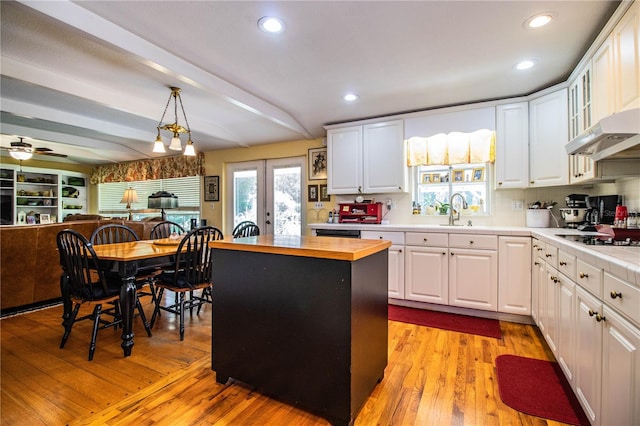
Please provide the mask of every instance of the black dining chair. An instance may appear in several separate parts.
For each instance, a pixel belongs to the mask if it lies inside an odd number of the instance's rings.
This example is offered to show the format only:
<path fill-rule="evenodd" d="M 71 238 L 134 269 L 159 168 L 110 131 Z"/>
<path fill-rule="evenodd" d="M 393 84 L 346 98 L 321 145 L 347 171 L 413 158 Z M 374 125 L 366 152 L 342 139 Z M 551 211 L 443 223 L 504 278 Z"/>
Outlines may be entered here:
<path fill-rule="evenodd" d="M 238 224 L 233 230 L 232 234 L 234 239 L 239 238 L 252 236 L 256 236 L 260 235 L 260 230 L 258 226 L 254 222 L 250 221 L 243 221 Z"/>
<path fill-rule="evenodd" d="M 177 223 L 170 221 L 162 221 L 153 226 L 150 232 L 150 239 L 154 240 L 155 239 L 169 238 L 174 233 L 181 235 L 185 233 L 185 229 Z"/>
<path fill-rule="evenodd" d="M 190 316 L 193 316 L 193 309 L 197 308 L 198 315 L 202 306 L 207 303 L 212 304 L 211 281 L 211 249 L 208 244 L 211 241 L 223 239 L 223 233 L 217 228 L 210 226 L 205 226 L 193 230 L 184 236 L 178 247 L 175 262 L 172 268 L 158 275 L 156 285 L 157 291 L 155 309 L 151 321 L 152 328 L 161 310 L 173 313 L 179 317 L 179 325 L 180 341 L 184 340 L 184 322 L 185 310 L 189 310 Z M 177 301 L 171 305 L 162 305 L 165 290 L 173 291 L 179 296 Z M 202 290 L 201 295 L 196 295 L 195 290 Z M 188 292 L 189 298 L 185 298 Z"/>
<path fill-rule="evenodd" d="M 138 241 L 141 240 L 134 230 L 125 225 L 113 223 L 103 225 L 94 230 L 90 238 L 91 245 L 109 244 Z M 139 296 L 149 296 L 155 306 L 155 297 L 154 278 L 156 274 L 160 272 L 159 267 L 155 259 L 148 264 L 143 260 L 138 262 L 138 270 L 136 274 L 136 285 Z M 100 261 L 103 269 L 107 270 L 106 274 L 110 276 L 116 274 L 115 269 L 117 266 L 115 261 Z M 145 291 L 145 285 L 149 290 Z"/>
<path fill-rule="evenodd" d="M 70 316 L 64 323 L 65 329 L 60 345 L 61 350 L 64 347 L 76 322 L 89 319 L 93 321 L 93 326 L 89 350 L 88 361 L 93 359 L 95 350 L 98 330 L 120 326 L 122 322 L 119 300 L 122 282 L 120 278 L 114 275 L 108 276 L 100 266 L 99 259 L 95 252 L 91 243 L 81 234 L 75 230 L 65 229 L 57 234 L 56 241 L 59 252 L 59 258 L 63 269 L 65 290 L 63 292 L 64 297 L 69 298 L 64 302 L 72 308 Z M 151 330 L 139 300 L 136 295 L 136 306 L 148 336 L 151 336 Z M 79 311 L 82 305 L 93 306 L 92 313 L 78 317 Z M 111 304 L 108 308 L 103 310 L 104 304 Z M 108 320 L 104 318 L 104 315 L 110 316 Z"/>

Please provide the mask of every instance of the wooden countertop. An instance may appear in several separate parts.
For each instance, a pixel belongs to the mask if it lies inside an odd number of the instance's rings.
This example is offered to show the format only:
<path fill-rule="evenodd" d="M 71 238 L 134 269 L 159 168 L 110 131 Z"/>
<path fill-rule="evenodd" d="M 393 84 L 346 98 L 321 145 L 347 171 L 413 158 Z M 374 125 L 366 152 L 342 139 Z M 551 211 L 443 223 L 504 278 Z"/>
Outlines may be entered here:
<path fill-rule="evenodd" d="M 387 240 L 367 240 L 348 238 L 316 237 L 312 236 L 284 236 L 262 235 L 261 236 L 213 241 L 209 243 L 210 247 L 217 249 L 233 250 L 298 256 L 350 261 L 354 261 L 368 256 L 383 250 L 391 246 L 391 242 Z"/>

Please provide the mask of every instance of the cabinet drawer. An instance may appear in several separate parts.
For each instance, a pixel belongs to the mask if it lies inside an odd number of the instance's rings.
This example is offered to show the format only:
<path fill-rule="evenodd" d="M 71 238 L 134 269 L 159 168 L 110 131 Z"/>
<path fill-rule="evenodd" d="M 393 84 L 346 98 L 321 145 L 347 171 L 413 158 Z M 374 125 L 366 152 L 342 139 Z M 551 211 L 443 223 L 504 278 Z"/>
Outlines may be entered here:
<path fill-rule="evenodd" d="M 604 303 L 612 307 L 627 316 L 637 324 L 640 324 L 640 289 L 633 287 L 625 282 L 605 272 L 604 275 L 603 299 Z"/>
<path fill-rule="evenodd" d="M 392 244 L 397 245 L 405 245 L 405 236 L 404 232 L 383 232 L 385 231 L 380 232 L 376 231 L 362 231 L 361 236 L 362 240 L 363 239 L 388 240 L 392 242 Z"/>
<path fill-rule="evenodd" d="M 420 246 L 431 247 L 448 247 L 448 234 L 444 233 L 427 233 L 411 232 L 407 232 L 405 237 L 406 241 L 406 245 Z"/>
<path fill-rule="evenodd" d="M 564 274 L 568 277 L 573 281 L 576 281 L 576 256 L 568 254 L 562 250 L 558 250 L 558 270 Z"/>
<path fill-rule="evenodd" d="M 558 248 L 549 244 L 545 244 L 545 249 L 541 252 L 544 253 L 543 258 L 547 264 L 551 265 L 552 266 L 557 269 L 558 267 Z"/>
<path fill-rule="evenodd" d="M 498 250 L 498 237 L 495 235 L 485 235 L 463 234 L 449 234 L 449 247 L 462 248 L 485 249 L 494 250 Z"/>
<path fill-rule="evenodd" d="M 534 239 L 532 243 L 532 251 L 534 252 L 533 256 L 534 260 L 537 257 L 543 259 L 544 259 L 544 255 L 546 246 L 545 243 L 537 239 Z"/>
<path fill-rule="evenodd" d="M 582 287 L 594 295 L 600 298 L 602 295 L 602 289 L 603 273 L 602 269 L 597 268 L 587 263 L 582 260 L 578 259 L 576 263 L 576 282 Z"/>

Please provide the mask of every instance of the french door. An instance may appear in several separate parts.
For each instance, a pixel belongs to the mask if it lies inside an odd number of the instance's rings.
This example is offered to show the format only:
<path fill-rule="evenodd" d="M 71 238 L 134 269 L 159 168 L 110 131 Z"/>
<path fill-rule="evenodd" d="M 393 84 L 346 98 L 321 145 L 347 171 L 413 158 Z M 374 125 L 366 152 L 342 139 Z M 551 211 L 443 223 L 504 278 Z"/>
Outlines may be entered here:
<path fill-rule="evenodd" d="M 226 203 L 226 224 L 225 235 L 230 235 L 235 225 L 245 220 L 250 220 L 256 223 L 260 228 L 261 234 L 272 235 L 302 235 L 305 221 L 303 205 L 303 179 L 305 171 L 305 157 L 292 157 L 288 158 L 254 161 L 228 164 L 226 168 L 226 183 L 225 194 L 229 194 L 229 198 Z"/>

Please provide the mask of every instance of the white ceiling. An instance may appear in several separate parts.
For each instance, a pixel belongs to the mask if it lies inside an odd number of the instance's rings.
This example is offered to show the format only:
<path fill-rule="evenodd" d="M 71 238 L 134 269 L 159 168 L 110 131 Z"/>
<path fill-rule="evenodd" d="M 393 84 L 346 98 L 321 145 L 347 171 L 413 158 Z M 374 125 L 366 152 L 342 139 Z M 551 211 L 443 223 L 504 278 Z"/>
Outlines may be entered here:
<path fill-rule="evenodd" d="M 20 135 L 35 146 L 45 146 L 69 155 L 69 161 L 92 163 L 115 162 L 157 156 L 151 152 L 157 125 L 170 93 L 169 86 L 179 86 L 197 152 L 322 137 L 326 124 L 472 102 L 524 95 L 566 80 L 619 3 L 604 1 L 267 1 L 1 1 L 1 145 L 6 146 Z M 278 35 L 264 33 L 256 26 L 259 17 L 276 14 L 286 21 L 286 32 Z M 540 12 L 553 12 L 554 22 L 539 30 L 524 29 L 524 20 Z M 524 58 L 533 58 L 538 65 L 527 71 L 517 71 L 512 67 Z M 341 98 L 348 91 L 358 92 L 360 99 L 350 105 Z M 171 107 L 166 122 L 174 121 Z"/>

